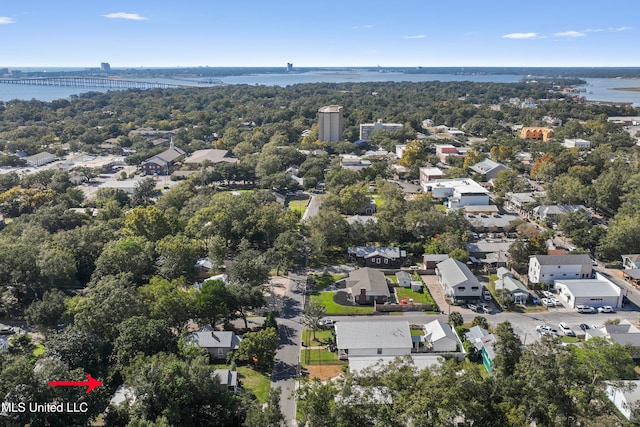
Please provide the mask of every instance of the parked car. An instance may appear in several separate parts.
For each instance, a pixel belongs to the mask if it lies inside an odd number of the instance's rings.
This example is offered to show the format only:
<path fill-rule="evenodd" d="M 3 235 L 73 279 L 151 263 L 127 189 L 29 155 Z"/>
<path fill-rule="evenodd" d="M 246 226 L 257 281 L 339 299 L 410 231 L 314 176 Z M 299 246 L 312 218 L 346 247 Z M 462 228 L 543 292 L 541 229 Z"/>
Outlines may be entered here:
<path fill-rule="evenodd" d="M 492 299 L 492 297 L 489 291 L 488 290 L 484 290 L 483 292 L 483 296 L 485 301 L 491 301 Z"/>
<path fill-rule="evenodd" d="M 581 325 L 580 323 L 580 328 L 584 331 L 588 330 L 589 329 L 590 329 L 589 325 L 588 325 L 584 323 L 582 323 Z"/>
<path fill-rule="evenodd" d="M 12 327 L 8 326 L 0 326 L 0 335 L 8 335 L 15 334 L 15 330 Z"/>
<path fill-rule="evenodd" d="M 593 307 L 586 305 L 576 305 L 576 310 L 580 313 L 595 313 L 596 311 Z"/>
<path fill-rule="evenodd" d="M 614 311 L 612 307 L 610 306 L 601 306 L 603 307 L 599 307 L 598 310 L 599 313 L 613 313 Z"/>
<path fill-rule="evenodd" d="M 335 321 L 331 319 L 322 319 L 324 320 L 320 320 L 319 325 L 322 326 L 327 326 L 327 327 L 335 325 Z"/>
<path fill-rule="evenodd" d="M 559 328 L 562 333 L 566 336 L 575 337 L 576 335 L 574 331 L 569 327 L 569 325 L 564 322 L 560 322 L 559 324 Z"/>
<path fill-rule="evenodd" d="M 492 313 L 492 309 L 486 304 L 484 303 L 480 303 L 477 311 L 481 311 L 485 313 L 486 314 L 490 314 Z"/>
<path fill-rule="evenodd" d="M 542 298 L 542 303 L 544 306 L 551 307 L 555 307 L 556 304 L 550 299 L 548 298 Z"/>
<path fill-rule="evenodd" d="M 470 303 L 468 305 L 467 303 L 467 308 L 471 309 L 472 310 L 477 311 L 478 307 L 476 304 Z"/>
<path fill-rule="evenodd" d="M 547 325 L 539 325 L 537 326 L 536 327 L 536 331 L 541 335 L 549 335 L 556 336 L 558 335 L 558 331 Z"/>

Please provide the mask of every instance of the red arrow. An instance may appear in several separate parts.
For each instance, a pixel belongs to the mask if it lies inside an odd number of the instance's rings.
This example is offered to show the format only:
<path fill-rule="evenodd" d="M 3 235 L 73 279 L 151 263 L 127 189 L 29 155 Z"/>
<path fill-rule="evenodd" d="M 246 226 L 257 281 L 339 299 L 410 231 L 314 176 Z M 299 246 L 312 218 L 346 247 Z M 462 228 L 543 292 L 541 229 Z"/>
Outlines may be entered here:
<path fill-rule="evenodd" d="M 94 389 L 99 386 L 103 384 L 102 382 L 93 378 L 90 374 L 86 373 L 87 381 L 49 381 L 47 385 L 55 387 L 62 386 L 87 386 L 86 394 L 90 393 Z"/>

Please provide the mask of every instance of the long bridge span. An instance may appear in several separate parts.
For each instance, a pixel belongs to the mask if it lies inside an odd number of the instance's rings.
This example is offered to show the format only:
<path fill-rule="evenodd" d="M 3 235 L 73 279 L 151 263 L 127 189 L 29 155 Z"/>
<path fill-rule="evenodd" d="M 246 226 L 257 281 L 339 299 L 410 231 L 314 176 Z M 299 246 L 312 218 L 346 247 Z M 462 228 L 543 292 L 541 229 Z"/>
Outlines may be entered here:
<path fill-rule="evenodd" d="M 101 78 L 91 77 L 47 77 L 43 78 L 28 78 L 0 79 L 0 84 L 32 85 L 37 86 L 76 87 L 98 88 L 119 89 L 146 89 L 159 88 L 163 89 L 172 88 L 178 88 L 199 87 L 192 84 L 171 83 L 161 82 L 151 82 L 135 80 Z"/>

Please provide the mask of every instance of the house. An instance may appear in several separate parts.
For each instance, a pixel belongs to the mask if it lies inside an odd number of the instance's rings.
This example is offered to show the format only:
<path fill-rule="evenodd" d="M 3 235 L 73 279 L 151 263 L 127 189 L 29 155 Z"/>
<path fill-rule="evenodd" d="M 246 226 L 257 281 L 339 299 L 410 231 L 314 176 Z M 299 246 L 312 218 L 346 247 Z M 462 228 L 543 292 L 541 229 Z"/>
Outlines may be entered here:
<path fill-rule="evenodd" d="M 423 188 L 425 192 L 431 192 L 432 197 L 436 199 L 442 199 L 449 209 L 453 209 L 463 207 L 469 205 L 490 205 L 489 191 L 473 180 L 468 178 L 458 178 L 449 180 L 445 179 L 432 181 L 423 183 Z"/>
<path fill-rule="evenodd" d="M 640 284 L 640 268 L 631 268 L 633 269 L 626 270 L 622 270 L 622 278 L 626 281 L 630 283 L 635 287 L 637 288 Z M 0 224 L 0 229 L 2 229 L 2 224 Z"/>
<path fill-rule="evenodd" d="M 479 300 L 482 294 L 482 286 L 478 280 L 466 264 L 452 258 L 450 258 L 437 264 L 436 270 L 436 274 L 440 283 L 444 289 L 446 298 L 452 299 L 454 303 L 458 302 L 463 303 Z"/>
<path fill-rule="evenodd" d="M 442 163 L 446 163 L 447 157 L 451 156 L 458 157 L 462 157 L 460 150 L 456 147 L 450 144 L 439 144 L 435 146 L 436 150 L 436 154 Z"/>
<path fill-rule="evenodd" d="M 393 363 L 396 368 L 400 362 L 408 363 L 420 371 L 441 365 L 444 359 L 441 355 L 434 353 L 411 353 L 410 355 L 398 356 L 358 356 L 349 358 L 349 371 L 352 373 L 362 373 L 365 369 L 369 372 L 379 371 Z"/>
<path fill-rule="evenodd" d="M 406 288 L 410 288 L 412 279 L 410 274 L 405 271 L 400 271 L 395 274 L 395 276 L 397 280 L 398 286 Z"/>
<path fill-rule="evenodd" d="M 626 381 L 619 381 L 615 383 L 608 383 L 606 389 L 607 396 L 621 413 L 624 417 L 633 422 L 640 421 L 640 380 L 628 380 Z"/>
<path fill-rule="evenodd" d="M 590 141 L 582 139 L 575 138 L 573 139 L 564 139 L 564 142 L 561 144 L 566 148 L 570 148 L 588 149 L 592 146 L 591 145 Z"/>
<path fill-rule="evenodd" d="M 407 321 L 393 321 L 377 322 L 374 328 L 369 321 L 356 321 L 352 322 L 338 322 L 335 324 L 336 342 L 339 358 L 343 360 L 363 356 L 400 356 L 410 354 L 413 346 L 409 324 Z"/>
<path fill-rule="evenodd" d="M 37 154 L 24 158 L 28 166 L 34 167 L 38 167 L 46 164 L 55 161 L 55 155 L 47 152 L 42 152 Z"/>
<path fill-rule="evenodd" d="M 404 259 L 406 258 L 406 251 L 396 247 L 384 247 L 361 246 L 357 247 L 348 247 L 348 253 L 351 259 L 358 262 L 363 262 L 367 267 L 386 268 L 390 268 L 399 267 Z"/>
<path fill-rule="evenodd" d="M 442 179 L 445 173 L 440 169 L 436 167 L 423 167 L 419 169 L 420 178 L 420 182 L 423 187 L 425 182 L 434 181 L 438 179 Z"/>
<path fill-rule="evenodd" d="M 172 144 L 169 149 L 157 155 L 150 158 L 141 164 L 142 172 L 148 175 L 169 175 L 171 170 L 177 159 L 178 159 L 186 154 L 183 150 L 174 146 Z"/>
<path fill-rule="evenodd" d="M 503 267 L 497 268 L 497 274 L 499 279 L 495 281 L 495 287 L 496 293 L 501 292 L 508 294 L 512 301 L 516 304 L 525 304 L 532 296 L 528 289 L 518 280 L 512 277 L 511 272 Z"/>
<path fill-rule="evenodd" d="M 570 307 L 574 308 L 578 305 L 588 305 L 593 307 L 610 306 L 614 308 L 618 308 L 622 306 L 623 294 L 622 289 L 603 275 L 596 272 L 596 279 L 570 280 L 555 280 L 554 287 L 557 289 L 562 300 L 567 302 Z"/>
<path fill-rule="evenodd" d="M 636 269 L 640 269 L 640 254 L 626 254 L 622 255 L 622 260 L 623 266 L 625 270 Z"/>
<path fill-rule="evenodd" d="M 236 163 L 238 160 L 229 156 L 229 151 L 221 149 L 205 149 L 201 150 L 197 150 L 183 160 L 184 165 L 196 166 L 201 165 L 205 162 L 212 164 L 225 163 Z"/>
<path fill-rule="evenodd" d="M 418 351 L 448 353 L 458 352 L 462 347 L 460 340 L 452 329 L 451 326 L 439 319 L 437 319 L 423 325 L 424 335 L 412 336 L 414 347 Z"/>
<path fill-rule="evenodd" d="M 549 128 L 541 127 L 523 127 L 520 133 L 520 139 L 530 139 L 541 140 L 545 142 L 554 137 L 554 133 L 553 129 Z"/>
<path fill-rule="evenodd" d="M 225 360 L 228 353 L 232 350 L 237 350 L 239 344 L 243 337 L 235 334 L 233 331 L 202 330 L 202 331 L 188 333 L 185 337 L 185 341 L 189 344 L 197 346 L 205 349 L 213 359 Z"/>
<path fill-rule="evenodd" d="M 348 277 L 344 279 L 345 287 L 349 300 L 361 305 L 372 304 L 376 303 L 381 304 L 387 302 L 391 295 L 386 278 L 382 272 L 371 268 L 365 267 L 350 272 Z"/>
<path fill-rule="evenodd" d="M 589 256 L 584 254 L 578 255 L 537 255 L 530 257 L 528 275 L 530 283 L 545 283 L 551 285 L 557 280 L 584 279 L 591 279 L 593 270 L 593 262 Z"/>
<path fill-rule="evenodd" d="M 528 192 L 518 193 L 508 192 L 505 194 L 506 202 L 506 207 L 511 208 L 517 212 L 525 214 L 531 213 L 530 211 L 534 206 L 539 205 L 541 199 L 546 196 L 546 192 Z"/>
<path fill-rule="evenodd" d="M 371 166 L 371 161 L 365 160 L 358 156 L 349 154 L 345 154 L 341 156 L 341 167 L 347 169 L 351 170 L 356 171 L 367 168 Z"/>
<path fill-rule="evenodd" d="M 542 220 L 550 221 L 555 222 L 558 218 L 558 216 L 568 213 L 577 212 L 575 211 L 583 210 L 588 213 L 588 209 L 583 205 L 541 205 L 534 207 L 533 212 L 534 216 Z"/>
<path fill-rule="evenodd" d="M 487 158 L 471 166 L 470 167 L 471 171 L 478 174 L 483 176 L 487 181 L 494 179 L 498 176 L 498 173 L 504 170 L 511 170 L 508 167 L 500 163 L 491 160 Z"/>
<path fill-rule="evenodd" d="M 445 254 L 423 254 L 423 268 L 426 270 L 435 270 L 437 264 L 448 259 L 449 259 L 449 255 Z"/>
<path fill-rule="evenodd" d="M 213 375 L 219 378 L 220 389 L 223 391 L 228 391 L 233 393 L 237 395 L 240 391 L 238 376 L 238 372 L 225 369 L 217 369 L 213 371 Z"/>
<path fill-rule="evenodd" d="M 595 338 L 603 338 L 612 343 L 616 343 L 629 349 L 633 358 L 636 359 L 640 358 L 640 330 L 626 319 L 622 319 L 618 324 L 606 324 L 601 328 L 591 328 L 585 331 L 585 340 L 589 340 Z"/>
<path fill-rule="evenodd" d="M 468 332 L 464 334 L 466 340 L 470 342 L 481 356 L 485 368 L 488 372 L 492 372 L 495 357 L 494 344 L 497 340 L 496 336 L 490 333 L 485 329 L 478 326 L 472 326 Z"/>

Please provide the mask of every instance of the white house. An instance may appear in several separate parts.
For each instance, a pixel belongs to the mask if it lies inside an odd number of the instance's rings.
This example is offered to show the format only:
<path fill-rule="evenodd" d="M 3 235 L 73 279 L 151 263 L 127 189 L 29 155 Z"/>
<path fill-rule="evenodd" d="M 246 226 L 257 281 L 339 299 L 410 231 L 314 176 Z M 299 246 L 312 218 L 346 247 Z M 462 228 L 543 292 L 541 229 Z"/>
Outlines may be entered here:
<path fill-rule="evenodd" d="M 575 138 L 573 139 L 564 139 L 564 141 L 562 144 L 564 147 L 569 148 L 590 149 L 591 145 L 590 141 L 582 139 Z"/>
<path fill-rule="evenodd" d="M 27 157 L 23 160 L 25 160 L 28 166 L 34 167 L 41 166 L 48 163 L 55 161 L 55 155 L 47 152 L 42 152 L 40 153 Z"/>
<path fill-rule="evenodd" d="M 614 384 L 610 382 L 607 386 L 606 391 L 608 397 L 614 404 L 619 411 L 630 421 L 638 421 L 640 418 L 640 380 L 630 380 L 628 381 L 618 382 Z"/>
<path fill-rule="evenodd" d="M 621 288 L 601 274 L 596 273 L 596 279 L 572 280 L 556 280 L 554 286 L 559 292 L 561 298 L 574 308 L 578 305 L 588 305 L 593 307 L 610 306 L 615 308 L 622 307 L 623 293 Z"/>
<path fill-rule="evenodd" d="M 515 304 L 525 304 L 531 295 L 528 289 L 519 281 L 513 278 L 511 273 L 504 267 L 497 268 L 497 274 L 499 279 L 495 281 L 495 286 L 496 292 L 503 291 L 508 293 Z"/>
<path fill-rule="evenodd" d="M 406 288 L 409 288 L 411 285 L 411 276 L 408 272 L 404 271 L 400 271 L 395 274 L 398 284 L 398 286 Z"/>
<path fill-rule="evenodd" d="M 437 264 L 436 269 L 436 275 L 445 292 L 445 296 L 454 300 L 454 302 L 462 302 L 480 300 L 482 293 L 482 286 L 478 280 L 469 269 L 466 264 L 452 258 L 450 258 Z"/>
<path fill-rule="evenodd" d="M 535 255 L 530 258 L 528 274 L 530 283 L 545 283 L 551 285 L 557 280 L 584 279 L 591 279 L 593 268 L 591 258 L 587 255 L 582 254 L 580 255 Z"/>
<path fill-rule="evenodd" d="M 375 327 L 370 322 L 362 321 L 356 321 L 354 322 L 338 322 L 335 324 L 336 338 L 336 344 L 340 358 L 345 359 L 362 356 L 401 356 L 410 353 L 413 345 L 408 321 L 394 321 L 376 322 Z"/>
<path fill-rule="evenodd" d="M 440 169 L 436 167 L 423 167 L 419 169 L 420 177 L 420 183 L 424 188 L 424 183 L 437 180 L 438 179 L 442 179 L 445 173 Z"/>
<path fill-rule="evenodd" d="M 431 192 L 433 198 L 440 199 L 445 199 L 448 207 L 452 209 L 463 207 L 469 205 L 475 205 L 477 206 L 490 204 L 489 191 L 473 180 L 468 178 L 459 178 L 448 180 L 437 180 L 423 183 L 424 192 Z"/>
<path fill-rule="evenodd" d="M 451 326 L 439 319 L 437 319 L 425 325 L 424 326 L 425 335 L 413 337 L 415 341 L 425 342 L 427 351 L 432 352 L 455 352 L 460 351 L 461 347 L 460 341 L 456 334 L 452 330 Z"/>

